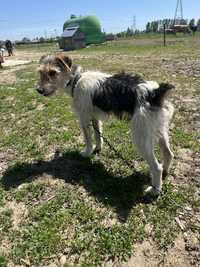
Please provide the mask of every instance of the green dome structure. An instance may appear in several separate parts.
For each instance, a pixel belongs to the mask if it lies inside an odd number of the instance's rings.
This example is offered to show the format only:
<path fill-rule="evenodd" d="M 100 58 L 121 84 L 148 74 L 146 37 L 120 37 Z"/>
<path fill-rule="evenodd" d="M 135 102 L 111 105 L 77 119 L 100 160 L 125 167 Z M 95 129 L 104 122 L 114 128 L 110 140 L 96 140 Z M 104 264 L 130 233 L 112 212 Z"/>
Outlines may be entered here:
<path fill-rule="evenodd" d="M 101 43 L 105 41 L 105 36 L 102 32 L 100 23 L 96 16 L 83 16 L 77 17 L 73 15 L 72 14 L 71 19 L 70 19 L 65 22 L 63 28 L 63 33 L 62 38 L 72 38 L 73 36 L 80 41 L 80 38 L 84 39 L 85 46 L 86 45 L 93 44 L 97 44 Z"/>
<path fill-rule="evenodd" d="M 101 31 L 101 26 L 99 21 L 96 16 L 84 16 L 82 17 L 77 17 L 70 19 L 65 22 L 63 28 L 63 32 L 66 28 L 75 27 L 79 27 L 80 32 L 84 33 L 85 37 L 85 41 L 86 45 L 91 44 L 95 44 L 100 43 L 104 41 L 104 35 Z"/>

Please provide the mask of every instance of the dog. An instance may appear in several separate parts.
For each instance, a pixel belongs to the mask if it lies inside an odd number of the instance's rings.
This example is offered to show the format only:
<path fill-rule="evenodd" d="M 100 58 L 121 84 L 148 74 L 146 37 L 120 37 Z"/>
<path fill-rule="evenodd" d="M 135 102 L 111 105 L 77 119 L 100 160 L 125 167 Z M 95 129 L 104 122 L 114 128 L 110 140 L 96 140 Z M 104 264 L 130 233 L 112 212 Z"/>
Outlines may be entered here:
<path fill-rule="evenodd" d="M 92 153 L 101 151 L 103 143 L 102 136 L 102 121 L 106 118 L 113 114 L 119 119 L 128 118 L 130 122 L 133 141 L 141 155 L 149 165 L 152 178 L 150 185 L 145 192 L 157 197 L 161 192 L 162 186 L 162 179 L 168 174 L 171 163 L 174 156 L 170 148 L 168 132 L 169 130 L 169 124 L 172 118 L 174 111 L 173 105 L 166 99 L 168 94 L 174 87 L 173 85 L 166 83 L 159 84 L 153 81 L 146 81 L 137 75 L 132 75 L 122 72 L 112 75 L 96 71 L 91 71 L 83 72 L 80 66 L 74 65 L 71 58 L 62 54 L 56 55 L 46 55 L 41 58 L 39 69 L 40 77 L 36 91 L 45 96 L 52 96 L 60 87 L 73 98 L 73 105 L 79 119 L 85 142 L 85 149 L 81 155 L 88 158 Z M 156 144 L 159 144 L 162 158 L 162 164 L 157 161 L 154 150 Z M 93 130 L 96 144 L 93 148 L 92 139 L 92 128 Z"/>

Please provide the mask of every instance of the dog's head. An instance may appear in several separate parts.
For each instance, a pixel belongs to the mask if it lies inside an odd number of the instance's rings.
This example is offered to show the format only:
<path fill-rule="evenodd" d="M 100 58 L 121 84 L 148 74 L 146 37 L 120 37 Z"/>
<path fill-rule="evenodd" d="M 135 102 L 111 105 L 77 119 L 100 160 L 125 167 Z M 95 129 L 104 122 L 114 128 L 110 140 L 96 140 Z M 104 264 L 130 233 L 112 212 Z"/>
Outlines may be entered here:
<path fill-rule="evenodd" d="M 71 75 L 72 59 L 62 54 L 57 54 L 59 55 L 46 55 L 41 57 L 40 62 L 40 66 L 38 70 L 40 75 L 39 81 L 36 90 L 41 94 L 45 96 L 49 96 L 54 94 L 59 88 L 64 88 L 65 86 L 70 80 Z"/>

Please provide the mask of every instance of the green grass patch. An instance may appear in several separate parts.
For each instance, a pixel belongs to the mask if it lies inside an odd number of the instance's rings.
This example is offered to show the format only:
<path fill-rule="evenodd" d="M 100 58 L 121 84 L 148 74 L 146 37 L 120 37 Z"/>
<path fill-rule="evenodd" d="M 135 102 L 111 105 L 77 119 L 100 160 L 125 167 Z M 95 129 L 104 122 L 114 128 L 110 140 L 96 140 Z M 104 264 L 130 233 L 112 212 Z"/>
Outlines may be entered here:
<path fill-rule="evenodd" d="M 14 194 L 14 196 L 17 202 L 24 202 L 29 203 L 34 200 L 36 201 L 40 199 L 45 192 L 45 189 L 46 185 L 41 183 L 36 184 L 30 183 L 25 187 L 16 191 Z"/>
<path fill-rule="evenodd" d="M 194 150 L 195 151 L 199 151 L 200 148 L 198 140 L 199 138 L 199 133 L 191 130 L 190 133 L 188 130 L 187 132 L 182 128 L 178 128 L 178 127 L 173 130 L 173 144 L 174 142 L 175 146 L 179 146 L 183 148 L 189 148 Z"/>
<path fill-rule="evenodd" d="M 5 203 L 5 192 L 0 186 L 0 207 L 2 207 Z"/>
<path fill-rule="evenodd" d="M 5 210 L 0 211 L 0 240 L 6 235 L 8 234 L 9 230 L 12 226 L 12 210 L 8 209 L 3 209 Z"/>
<path fill-rule="evenodd" d="M 0 252 L 0 267 L 7 267 L 7 262 L 8 262 L 5 254 Z"/>

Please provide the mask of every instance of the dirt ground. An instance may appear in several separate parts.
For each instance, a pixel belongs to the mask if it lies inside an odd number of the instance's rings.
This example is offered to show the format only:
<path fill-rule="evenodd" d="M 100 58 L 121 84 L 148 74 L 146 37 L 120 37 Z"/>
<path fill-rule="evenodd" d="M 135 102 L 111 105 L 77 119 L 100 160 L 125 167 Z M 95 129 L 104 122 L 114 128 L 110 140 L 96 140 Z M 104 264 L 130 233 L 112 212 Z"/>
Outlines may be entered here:
<path fill-rule="evenodd" d="M 24 69 L 26 66 L 26 64 L 32 63 L 38 60 L 40 60 L 39 59 L 43 53 L 36 52 L 32 53 L 34 52 L 15 51 L 15 52 L 14 56 L 11 57 L 5 56 L 4 59 L 5 62 L 2 65 L 4 69 L 0 73 L 0 84 L 14 84 L 16 81 L 16 71 Z"/>
<path fill-rule="evenodd" d="M 5 63 L 1 64 L 4 66 L 2 67 L 7 69 L 1 72 L 0 79 L 0 84 L 14 84 L 16 81 L 16 71 L 21 70 L 23 70 L 26 66 L 26 64 L 34 63 L 38 61 L 40 57 L 44 54 L 43 52 L 39 52 L 33 51 L 35 52 L 29 51 L 23 51 L 17 50 L 14 52 L 14 56 L 10 57 L 7 56 L 5 57 L 4 58 Z"/>

